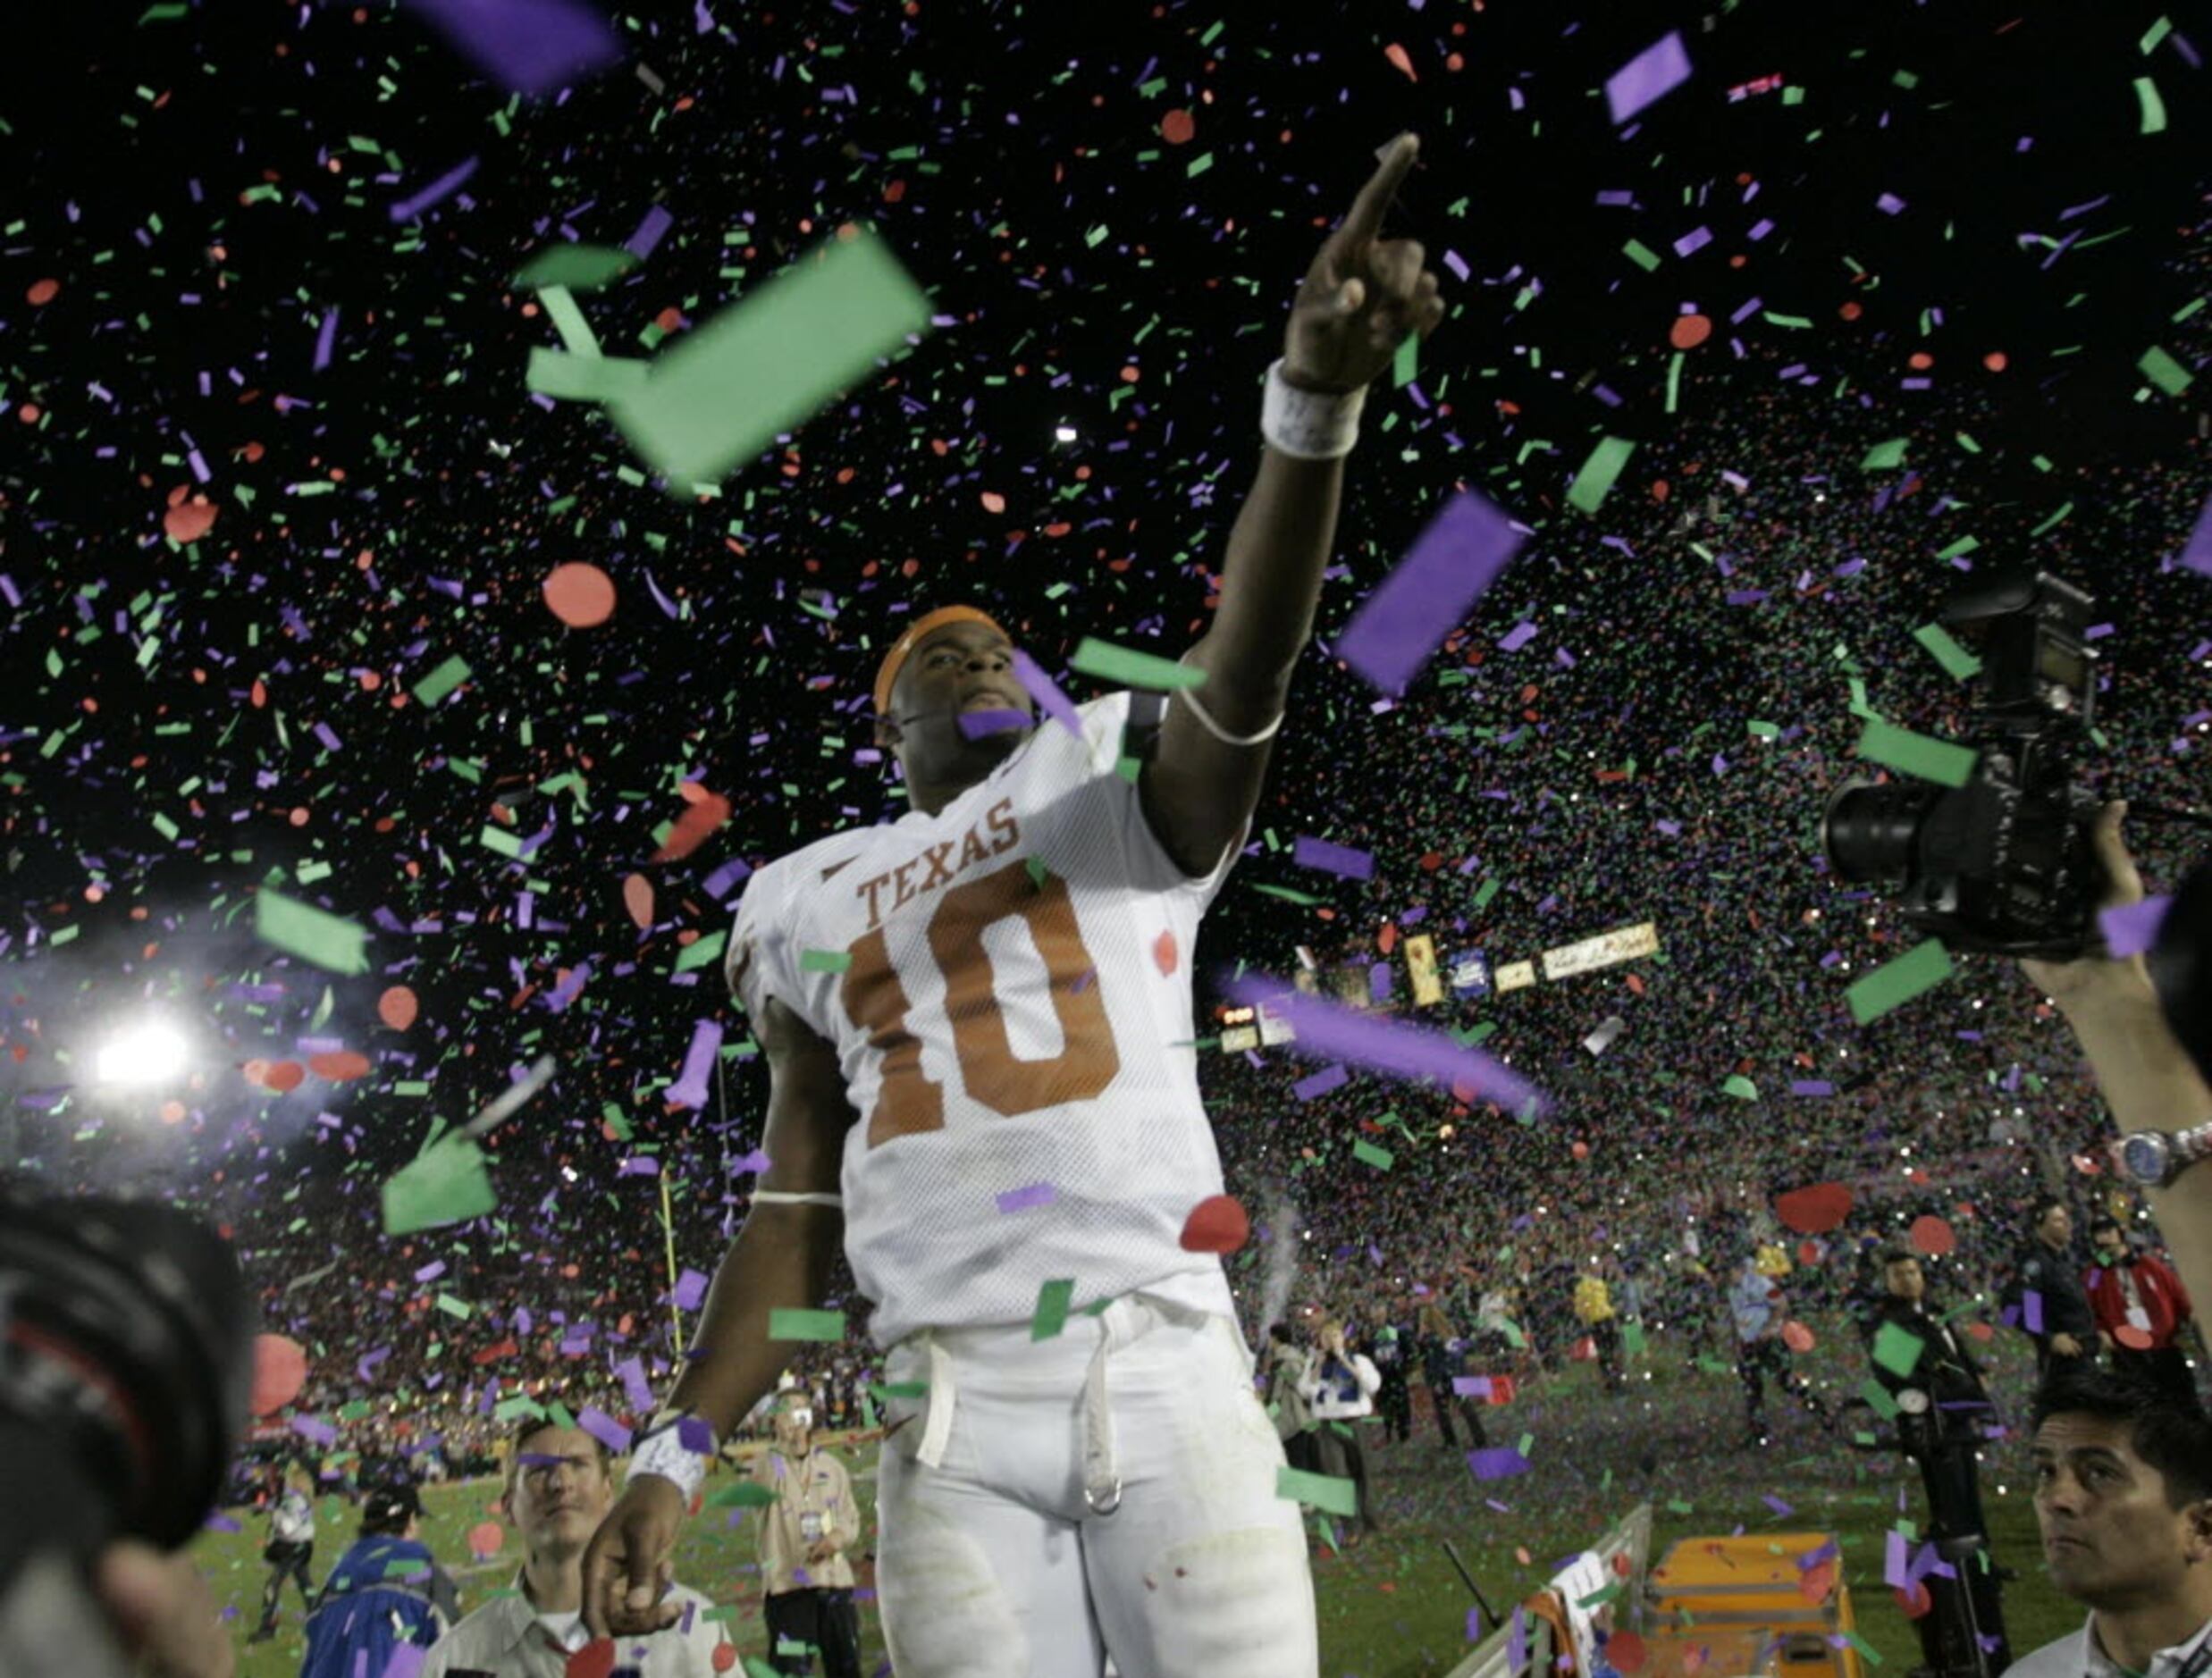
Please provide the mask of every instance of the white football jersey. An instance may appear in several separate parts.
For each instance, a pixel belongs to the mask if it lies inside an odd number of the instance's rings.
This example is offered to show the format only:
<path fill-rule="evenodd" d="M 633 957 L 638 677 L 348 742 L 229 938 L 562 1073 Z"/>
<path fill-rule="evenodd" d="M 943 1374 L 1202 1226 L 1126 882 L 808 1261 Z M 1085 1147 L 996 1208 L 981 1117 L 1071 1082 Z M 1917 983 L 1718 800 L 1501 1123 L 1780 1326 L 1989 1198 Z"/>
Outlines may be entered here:
<path fill-rule="evenodd" d="M 1074 1309 L 1140 1288 L 1198 1308 L 1233 1314 L 1219 1258 L 1183 1249 L 1178 1238 L 1193 1206 L 1224 1190 L 1220 1162 L 1198 1087 L 1190 960 L 1199 921 L 1241 850 L 1232 843 L 1211 875 L 1190 879 L 1163 851 L 1141 812 L 1137 784 L 1118 769 L 1131 701 L 1124 692 L 1079 707 L 1084 737 L 1047 719 L 992 775 L 938 811 L 822 839 L 753 875 L 738 909 L 730 961 L 741 1004 L 755 1017 L 772 995 L 836 1047 L 854 1112 L 840 1171 L 847 1255 L 861 1291 L 877 1304 L 871 1333 L 886 1348 L 916 1330 L 1030 1321 L 1047 1281 L 1072 1279 Z"/>

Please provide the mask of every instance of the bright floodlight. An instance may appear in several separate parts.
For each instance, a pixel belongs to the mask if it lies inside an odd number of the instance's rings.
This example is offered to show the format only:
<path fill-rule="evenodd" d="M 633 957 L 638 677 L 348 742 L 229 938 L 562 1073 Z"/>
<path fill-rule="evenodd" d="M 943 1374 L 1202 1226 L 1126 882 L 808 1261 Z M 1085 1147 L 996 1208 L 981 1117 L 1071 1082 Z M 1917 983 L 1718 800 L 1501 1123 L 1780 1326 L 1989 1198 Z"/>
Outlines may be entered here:
<path fill-rule="evenodd" d="M 97 1063 L 99 1079 L 104 1083 L 137 1086 L 156 1084 L 173 1078 L 185 1068 L 189 1048 L 181 1034 L 165 1024 L 148 1023 L 126 1031 L 100 1050 Z"/>

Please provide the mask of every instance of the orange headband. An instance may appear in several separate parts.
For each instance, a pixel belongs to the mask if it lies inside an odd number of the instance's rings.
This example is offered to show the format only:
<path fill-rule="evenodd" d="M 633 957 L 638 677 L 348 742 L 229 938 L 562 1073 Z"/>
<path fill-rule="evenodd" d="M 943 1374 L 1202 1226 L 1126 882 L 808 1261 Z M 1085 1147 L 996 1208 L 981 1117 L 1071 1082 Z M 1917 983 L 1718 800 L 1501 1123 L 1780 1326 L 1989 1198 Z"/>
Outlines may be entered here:
<path fill-rule="evenodd" d="M 971 621 L 986 625 L 1011 642 L 1012 638 L 990 616 L 974 608 L 955 605 L 935 609 L 912 623 L 887 650 L 879 667 L 873 690 L 874 712 L 879 717 L 888 717 L 893 688 L 899 671 L 909 654 L 929 633 L 947 624 Z"/>

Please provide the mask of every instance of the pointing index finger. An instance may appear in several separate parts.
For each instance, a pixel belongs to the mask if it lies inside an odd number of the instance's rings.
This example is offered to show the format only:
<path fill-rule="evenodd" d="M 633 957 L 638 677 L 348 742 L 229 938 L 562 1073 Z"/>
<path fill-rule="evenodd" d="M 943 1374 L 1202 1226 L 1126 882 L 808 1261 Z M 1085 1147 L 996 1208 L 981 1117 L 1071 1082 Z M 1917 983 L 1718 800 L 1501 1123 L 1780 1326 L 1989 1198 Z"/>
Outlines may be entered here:
<path fill-rule="evenodd" d="M 1363 188 L 1338 231 L 1338 239 L 1357 246 L 1372 242 L 1378 234 L 1385 211 L 1418 155 L 1418 136 L 1409 130 L 1399 135 L 1384 152 L 1380 165 Z"/>

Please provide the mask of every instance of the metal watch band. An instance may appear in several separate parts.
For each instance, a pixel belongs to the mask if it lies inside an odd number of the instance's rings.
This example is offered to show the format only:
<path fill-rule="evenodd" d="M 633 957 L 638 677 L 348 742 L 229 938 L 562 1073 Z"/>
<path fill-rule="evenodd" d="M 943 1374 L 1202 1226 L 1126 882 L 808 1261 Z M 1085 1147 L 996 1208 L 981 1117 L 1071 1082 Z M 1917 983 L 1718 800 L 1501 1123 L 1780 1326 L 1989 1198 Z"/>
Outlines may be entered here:
<path fill-rule="evenodd" d="M 2188 1167 L 2212 1156 L 2212 1120 L 2173 1134 L 2171 1156 L 2164 1182 L 2169 1183 Z"/>

